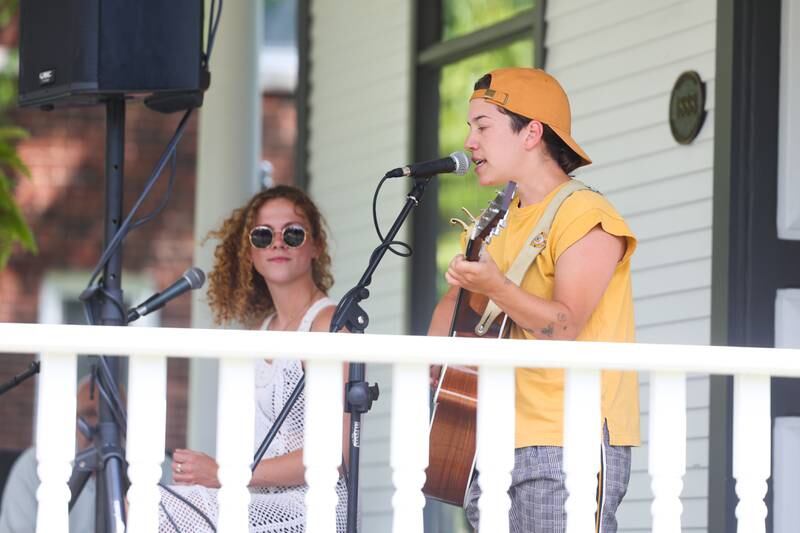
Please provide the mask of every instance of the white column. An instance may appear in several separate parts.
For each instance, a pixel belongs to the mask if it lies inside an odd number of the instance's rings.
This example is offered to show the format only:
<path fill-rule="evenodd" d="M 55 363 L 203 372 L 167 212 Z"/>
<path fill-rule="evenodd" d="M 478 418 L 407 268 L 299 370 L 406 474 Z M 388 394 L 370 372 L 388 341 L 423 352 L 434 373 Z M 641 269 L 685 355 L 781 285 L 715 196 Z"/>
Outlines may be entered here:
<path fill-rule="evenodd" d="M 254 373 L 254 360 L 227 358 L 220 361 L 217 449 L 218 475 L 221 487 L 218 493 L 219 513 L 217 529 L 222 532 L 231 533 L 245 533 L 249 532 L 248 508 L 250 493 L 247 486 L 251 478 L 250 465 L 253 457 L 255 402 Z"/>
<path fill-rule="evenodd" d="M 225 2 L 210 62 L 211 84 L 200 111 L 198 135 L 198 152 L 194 226 L 195 248 L 195 264 L 208 273 L 213 263 L 214 240 L 201 245 L 209 230 L 217 228 L 220 222 L 257 190 L 258 162 L 260 158 L 261 105 L 258 84 L 258 54 L 261 44 L 262 2 L 250 1 Z M 191 361 L 189 382 L 188 421 L 188 443 L 190 447 L 213 455 L 216 430 L 214 422 L 217 397 L 217 361 L 195 359 Z M 192 327 L 212 327 L 211 313 L 206 303 L 206 290 L 192 292 Z"/>
<path fill-rule="evenodd" d="M 391 417 L 391 465 L 395 492 L 392 501 L 394 511 L 392 532 L 397 533 L 423 533 L 423 511 L 425 499 L 421 490 L 426 478 L 425 471 L 428 465 L 429 451 L 428 429 L 430 420 L 429 403 L 430 386 L 428 365 L 399 364 L 394 367 L 392 387 L 392 403 L 394 407 Z M 409 447 L 410 441 L 417 444 Z"/>
<path fill-rule="evenodd" d="M 733 475 L 736 480 L 736 491 L 739 501 L 736 508 L 737 526 L 737 533 L 762 533 L 766 531 L 765 521 L 767 514 L 767 507 L 764 501 L 767 491 L 767 480 L 770 474 L 771 460 L 771 409 L 770 376 L 750 376 L 736 375 L 734 379 L 733 436 Z"/>
<path fill-rule="evenodd" d="M 515 410 L 514 405 L 515 391 L 514 368 L 483 367 L 479 369 L 477 428 L 477 467 L 479 471 L 479 481 L 482 493 L 478 503 L 480 515 L 480 530 L 502 533 L 509 532 L 509 511 L 511 503 L 507 493 L 511 480 L 511 471 L 514 465 Z"/>
<path fill-rule="evenodd" d="M 567 533 L 582 533 L 594 530 L 596 505 L 597 476 L 599 472 L 599 460 L 601 447 L 600 370 L 565 370 L 564 410 L 564 443 L 563 458 L 566 487 L 569 495 L 565 505 L 567 516 Z"/>
<path fill-rule="evenodd" d="M 655 373 L 651 373 L 649 405 L 649 452 L 648 467 L 654 499 L 651 507 L 653 523 L 652 533 L 681 533 L 681 523 L 682 505 L 680 498 L 686 466 L 686 375 L 682 373 Z"/>
<path fill-rule="evenodd" d="M 800 195 L 800 153 L 795 149 L 800 139 L 800 99 L 797 94 L 800 89 L 800 63 L 798 55 L 800 51 L 800 5 L 794 0 L 782 0 L 781 45 L 780 54 L 781 62 L 779 86 L 779 114 L 777 220 L 778 236 L 782 239 L 800 240 L 800 203 L 797 199 Z"/>
<path fill-rule="evenodd" d="M 800 508 L 797 504 L 800 499 L 800 457 L 797 452 L 800 448 L 800 417 L 776 417 L 774 431 L 773 504 L 773 533 L 791 533 L 795 532 L 800 521 Z"/>
<path fill-rule="evenodd" d="M 36 495 L 38 501 L 36 533 L 68 533 L 68 504 L 71 496 L 67 484 L 71 471 L 71 462 L 74 457 L 76 402 L 76 356 L 61 354 L 42 354 L 40 371 L 37 390 L 36 441 L 36 458 L 38 462 L 37 471 L 40 482 Z"/>
<path fill-rule="evenodd" d="M 128 385 L 128 419 L 126 457 L 129 463 L 128 472 L 131 483 L 127 496 L 130 507 L 128 515 L 128 532 L 132 533 L 157 531 L 160 495 L 157 485 L 162 475 L 161 465 L 164 459 L 166 418 L 166 397 L 167 375 L 166 357 L 134 357 L 130 358 Z"/>
<path fill-rule="evenodd" d="M 309 488 L 306 494 L 306 532 L 311 533 L 336 533 L 336 507 L 338 499 L 335 488 L 339 477 L 338 467 L 342 462 L 343 422 L 343 375 L 342 364 L 338 362 L 329 362 L 308 361 L 305 368 L 306 378 L 305 400 L 304 447 L 303 460 L 306 468 L 305 477 Z"/>

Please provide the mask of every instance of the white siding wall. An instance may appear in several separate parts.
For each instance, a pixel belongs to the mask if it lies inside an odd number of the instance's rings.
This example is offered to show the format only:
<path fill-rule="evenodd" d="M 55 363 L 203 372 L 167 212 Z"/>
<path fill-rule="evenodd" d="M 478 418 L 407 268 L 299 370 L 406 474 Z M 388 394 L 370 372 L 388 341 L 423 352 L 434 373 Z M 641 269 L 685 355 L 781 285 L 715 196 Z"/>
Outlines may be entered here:
<path fill-rule="evenodd" d="M 559 78 L 570 96 L 573 110 L 573 134 L 596 162 L 578 176 L 606 194 L 630 223 L 640 242 L 633 261 L 638 340 L 645 342 L 671 342 L 705 344 L 710 342 L 710 306 L 713 134 L 714 113 L 716 0 L 550 0 L 547 5 L 547 69 Z M 690 377 L 688 391 L 687 473 L 682 497 L 684 506 L 683 530 L 699 533 L 707 530 L 709 384 L 707 376 Z M 671 137 L 668 121 L 669 94 L 674 81 L 685 70 L 697 70 L 707 85 L 707 118 L 699 137 L 689 146 L 678 145 Z M 628 533 L 649 531 L 651 494 L 647 472 L 647 443 L 634 452 L 633 471 L 629 492 L 618 515 L 621 530 Z M 648 379 L 642 376 L 642 437 L 647 437 Z"/>
<path fill-rule="evenodd" d="M 373 228 L 371 209 L 373 192 L 381 176 L 388 170 L 408 162 L 411 133 L 412 2 L 405 0 L 355 0 L 344 2 L 321 0 L 311 2 L 310 55 L 310 133 L 309 143 L 311 192 L 327 220 L 331 235 L 335 284 L 332 297 L 337 299 L 358 281 L 378 240 Z M 381 397 L 365 417 L 361 461 L 362 527 L 364 531 L 389 531 L 391 527 L 391 477 L 389 467 L 389 421 L 391 373 L 386 367 L 369 367 L 368 380 L 380 383 Z M 370 287 L 371 296 L 363 305 L 370 317 L 369 333 L 406 333 L 408 260 L 389 254 L 384 257 Z M 385 234 L 404 202 L 409 182 L 397 180 L 388 182 L 383 188 L 379 205 L 381 228 Z M 404 239 L 409 233 L 408 223 L 398 237 Z"/>

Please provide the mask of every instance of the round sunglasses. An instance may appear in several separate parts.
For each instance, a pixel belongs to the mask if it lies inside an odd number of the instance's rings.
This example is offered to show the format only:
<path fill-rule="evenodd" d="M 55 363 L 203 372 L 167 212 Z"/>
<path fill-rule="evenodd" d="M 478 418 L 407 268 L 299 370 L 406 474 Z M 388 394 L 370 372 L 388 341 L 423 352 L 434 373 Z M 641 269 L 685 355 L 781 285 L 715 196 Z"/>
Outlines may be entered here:
<path fill-rule="evenodd" d="M 249 234 L 249 239 L 252 246 L 256 248 L 263 249 L 268 247 L 273 243 L 275 231 L 272 227 L 265 225 L 261 225 L 253 228 Z M 281 234 L 283 242 L 290 248 L 297 248 L 303 245 L 305 241 L 307 232 L 302 226 L 296 224 L 292 224 L 283 228 Z"/>

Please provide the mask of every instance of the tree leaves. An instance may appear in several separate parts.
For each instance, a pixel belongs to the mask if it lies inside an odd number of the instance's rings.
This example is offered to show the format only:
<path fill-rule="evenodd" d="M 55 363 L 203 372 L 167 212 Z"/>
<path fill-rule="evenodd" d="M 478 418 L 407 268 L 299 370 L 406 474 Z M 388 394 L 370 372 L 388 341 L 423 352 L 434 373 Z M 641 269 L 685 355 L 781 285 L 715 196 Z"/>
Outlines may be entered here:
<path fill-rule="evenodd" d="M 14 200 L 11 173 L 18 173 L 30 179 L 30 171 L 16 152 L 15 141 L 27 137 L 27 133 L 20 128 L 10 126 L 0 127 L 0 270 L 5 267 L 13 249 L 14 243 L 19 243 L 23 248 L 35 253 L 37 249 L 33 235 Z"/>

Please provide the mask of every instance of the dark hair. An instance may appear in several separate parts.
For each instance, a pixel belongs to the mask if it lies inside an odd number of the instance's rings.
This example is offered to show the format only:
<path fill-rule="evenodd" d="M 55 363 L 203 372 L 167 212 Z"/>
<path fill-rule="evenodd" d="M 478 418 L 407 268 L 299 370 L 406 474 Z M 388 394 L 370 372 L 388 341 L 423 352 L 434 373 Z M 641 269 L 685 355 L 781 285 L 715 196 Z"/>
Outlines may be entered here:
<path fill-rule="evenodd" d="M 319 248 L 319 256 L 312 261 L 312 278 L 317 288 L 325 295 L 334 282 L 330 271 L 331 261 L 327 246 L 327 237 L 322 216 L 317 207 L 304 191 L 293 186 L 279 185 L 260 192 L 253 196 L 246 205 L 234 210 L 218 229 L 210 232 L 208 237 L 221 239 L 215 250 L 214 268 L 209 275 L 208 299 L 217 323 L 224 323 L 236 320 L 249 327 L 254 327 L 275 309 L 273 300 L 265 281 L 252 264 L 250 253 L 249 233 L 260 208 L 269 201 L 275 199 L 285 199 L 293 203 L 309 222 L 310 237 Z"/>
<path fill-rule="evenodd" d="M 542 122 L 543 128 L 543 140 L 549 157 L 555 161 L 566 174 L 570 174 L 586 162 L 558 136 L 548 124 Z M 510 118 L 510 125 L 513 132 L 518 133 L 530 123 L 533 119 L 519 114 L 504 108 L 496 104 L 499 111 Z M 481 77 L 474 85 L 474 90 L 490 89 L 492 76 L 488 73 Z"/>

